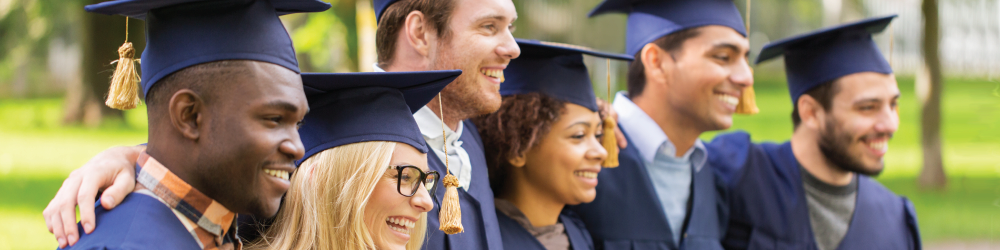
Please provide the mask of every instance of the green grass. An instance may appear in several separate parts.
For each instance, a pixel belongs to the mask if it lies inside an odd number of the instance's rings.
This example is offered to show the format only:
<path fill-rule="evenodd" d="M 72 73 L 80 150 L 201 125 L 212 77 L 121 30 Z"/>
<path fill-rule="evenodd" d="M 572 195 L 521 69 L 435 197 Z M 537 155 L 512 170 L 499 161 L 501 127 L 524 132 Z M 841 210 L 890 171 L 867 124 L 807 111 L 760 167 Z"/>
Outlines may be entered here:
<path fill-rule="evenodd" d="M 1000 97 L 995 94 L 998 83 L 973 80 L 949 80 L 945 88 L 943 121 L 944 155 L 950 182 L 945 191 L 922 191 L 915 185 L 915 176 L 919 173 L 921 161 L 919 130 L 919 104 L 913 92 L 913 79 L 900 79 L 899 85 L 903 93 L 900 115 L 900 129 L 890 144 L 886 170 L 878 180 L 895 192 L 909 197 L 916 206 L 924 241 L 965 240 L 982 241 L 1000 238 L 1000 155 Z M 0 100 L 0 208 L 0 249 L 52 249 L 57 245 L 44 225 L 41 212 L 70 171 L 81 165 L 98 152 L 115 145 L 134 145 L 146 141 L 146 129 L 144 107 L 126 113 L 124 121 L 113 121 L 96 128 L 60 125 L 62 99 L 32 99 L 28 100 Z M 753 116 L 736 116 L 734 128 L 750 131 L 755 141 L 784 141 L 791 135 L 790 102 L 783 79 L 758 75 L 756 86 L 757 98 L 761 113 Z M 709 141 L 717 133 L 708 133 L 702 137 Z"/>

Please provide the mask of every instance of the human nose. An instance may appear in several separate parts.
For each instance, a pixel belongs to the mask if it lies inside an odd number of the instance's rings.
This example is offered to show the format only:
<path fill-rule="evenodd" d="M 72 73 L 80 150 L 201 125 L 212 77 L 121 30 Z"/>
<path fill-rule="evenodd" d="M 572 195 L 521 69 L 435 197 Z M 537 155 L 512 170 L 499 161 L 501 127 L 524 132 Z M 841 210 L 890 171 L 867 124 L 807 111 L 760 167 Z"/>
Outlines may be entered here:
<path fill-rule="evenodd" d="M 433 204 L 430 197 L 430 194 L 426 188 L 417 188 L 417 193 L 410 197 L 411 206 L 418 210 L 420 212 L 427 212 L 433 209 Z"/>
<path fill-rule="evenodd" d="M 296 160 L 301 159 L 304 155 L 304 147 L 298 134 L 296 131 L 291 138 L 283 141 L 279 146 L 279 152 L 287 155 L 291 158 Z"/>

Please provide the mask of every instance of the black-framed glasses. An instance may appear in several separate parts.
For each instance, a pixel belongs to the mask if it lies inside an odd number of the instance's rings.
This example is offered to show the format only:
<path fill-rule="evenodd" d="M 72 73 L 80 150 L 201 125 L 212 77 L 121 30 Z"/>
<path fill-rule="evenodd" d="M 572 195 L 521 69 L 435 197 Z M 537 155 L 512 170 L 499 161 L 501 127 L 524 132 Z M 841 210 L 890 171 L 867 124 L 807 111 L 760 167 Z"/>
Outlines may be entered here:
<path fill-rule="evenodd" d="M 436 189 L 437 183 L 441 175 L 436 171 L 432 171 L 424 172 L 416 166 L 408 165 L 402 165 L 400 166 L 390 166 L 389 169 L 394 169 L 398 172 L 396 176 L 397 182 L 397 191 L 402 195 L 408 197 L 412 197 L 417 191 L 420 185 L 423 184 L 424 188 L 432 195 Z"/>

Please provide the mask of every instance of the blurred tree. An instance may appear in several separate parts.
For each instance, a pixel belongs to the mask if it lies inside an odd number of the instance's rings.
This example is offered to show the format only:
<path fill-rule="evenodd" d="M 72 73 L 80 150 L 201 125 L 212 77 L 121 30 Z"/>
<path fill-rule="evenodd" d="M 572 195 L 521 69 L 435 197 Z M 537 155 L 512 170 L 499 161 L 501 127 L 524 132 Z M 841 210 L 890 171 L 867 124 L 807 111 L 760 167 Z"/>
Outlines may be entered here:
<path fill-rule="evenodd" d="M 145 45 L 144 22 L 136 19 L 131 19 L 121 16 L 112 16 L 90 13 L 81 16 L 81 27 L 83 31 L 81 37 L 83 51 L 82 64 L 82 81 L 78 81 L 79 86 L 69 85 L 66 90 L 63 123 L 72 124 L 82 123 L 88 126 L 97 126 L 107 118 L 124 120 L 122 111 L 109 108 L 104 105 L 114 67 L 111 62 L 118 59 L 117 49 L 126 39 L 126 24 L 128 28 L 128 35 L 127 39 L 136 49 L 136 58 L 139 58 Z M 90 0 L 89 3 L 98 3 L 102 0 Z"/>
<path fill-rule="evenodd" d="M 923 187 L 934 189 L 941 189 L 945 187 L 947 181 L 944 170 L 941 148 L 940 122 L 941 116 L 941 93 L 943 89 L 943 80 L 940 59 L 939 5 L 937 0 L 922 0 L 922 12 L 924 17 L 923 50 L 924 65 L 917 82 L 917 89 L 922 91 L 918 94 L 921 102 L 921 127 L 923 158 L 923 166 L 917 182 Z"/>

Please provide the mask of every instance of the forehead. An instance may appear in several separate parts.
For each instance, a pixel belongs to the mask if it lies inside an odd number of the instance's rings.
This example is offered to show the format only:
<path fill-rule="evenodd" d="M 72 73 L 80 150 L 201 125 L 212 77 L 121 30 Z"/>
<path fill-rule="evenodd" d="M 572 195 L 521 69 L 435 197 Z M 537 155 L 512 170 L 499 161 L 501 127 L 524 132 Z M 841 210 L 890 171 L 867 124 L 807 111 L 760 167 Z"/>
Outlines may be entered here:
<path fill-rule="evenodd" d="M 456 0 L 451 19 L 457 23 L 461 23 L 474 22 L 486 18 L 498 18 L 510 22 L 517 18 L 517 14 L 513 2 L 510 0 Z"/>
<path fill-rule="evenodd" d="M 278 100 L 289 102 L 299 105 L 306 106 L 307 104 L 300 75 L 299 74 L 287 68 L 271 63 L 253 61 L 253 62 L 246 64 L 247 69 L 244 74 L 236 74 L 230 79 L 224 79 L 224 81 L 232 81 L 240 83 L 238 87 L 233 87 L 230 92 L 239 95 L 240 98 L 247 98 L 249 102 L 268 102 Z M 257 101 L 250 101 L 249 97 L 259 97 Z"/>
<path fill-rule="evenodd" d="M 885 74 L 873 72 L 861 72 L 847 75 L 837 79 L 837 85 L 838 91 L 835 98 L 844 101 L 850 101 L 877 98 L 881 99 L 892 98 L 900 93 L 895 77 L 891 74 Z"/>
<path fill-rule="evenodd" d="M 428 170 L 426 154 L 420 152 L 414 147 L 406 143 L 396 142 L 396 145 L 391 157 L 390 164 L 394 166 L 405 165 L 412 165 L 417 167 L 425 171 Z"/>
<path fill-rule="evenodd" d="M 698 28 L 699 34 L 692 38 L 685 41 L 683 48 L 685 50 L 701 49 L 702 50 L 710 49 L 719 45 L 732 45 L 737 47 L 741 52 L 745 52 L 749 50 L 749 43 L 748 39 L 735 30 L 729 27 L 718 25 L 709 25 Z"/>

